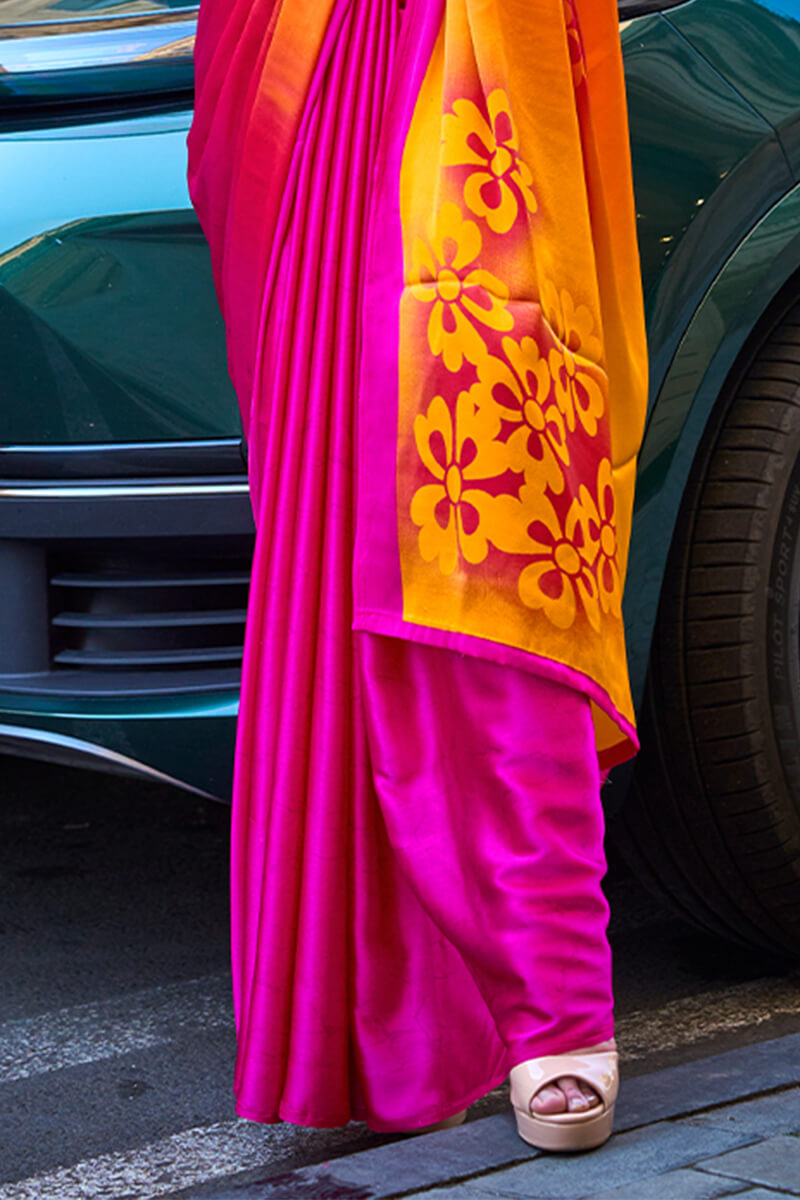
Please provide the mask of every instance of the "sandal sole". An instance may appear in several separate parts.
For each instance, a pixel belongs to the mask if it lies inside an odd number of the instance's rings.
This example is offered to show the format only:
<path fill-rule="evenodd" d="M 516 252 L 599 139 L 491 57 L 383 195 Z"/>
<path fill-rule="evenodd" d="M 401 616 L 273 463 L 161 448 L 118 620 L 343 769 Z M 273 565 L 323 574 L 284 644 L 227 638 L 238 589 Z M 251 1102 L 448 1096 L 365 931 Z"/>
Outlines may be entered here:
<path fill-rule="evenodd" d="M 520 1109 L 514 1108 L 518 1135 L 528 1144 L 540 1150 L 563 1153 L 578 1152 L 597 1148 L 609 1139 L 613 1128 L 614 1104 L 595 1114 L 556 1114 L 541 1118 L 527 1114 Z"/>

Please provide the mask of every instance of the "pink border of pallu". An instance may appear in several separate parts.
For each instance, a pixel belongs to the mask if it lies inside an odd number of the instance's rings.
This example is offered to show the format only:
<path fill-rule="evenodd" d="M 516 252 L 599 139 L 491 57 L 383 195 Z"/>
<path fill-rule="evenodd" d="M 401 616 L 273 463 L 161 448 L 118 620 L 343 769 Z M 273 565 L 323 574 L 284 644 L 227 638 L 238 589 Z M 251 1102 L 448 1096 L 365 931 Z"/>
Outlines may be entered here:
<path fill-rule="evenodd" d="M 444 648 L 520 669 L 566 685 L 585 694 L 616 724 L 626 739 L 599 752 L 600 767 L 606 770 L 631 757 L 640 748 L 634 726 L 618 712 L 607 692 L 588 676 L 564 664 L 523 649 L 461 632 L 421 624 L 404 619 L 397 521 L 397 443 L 399 380 L 399 304 L 404 285 L 402 229 L 400 207 L 400 174 L 405 143 L 419 93 L 444 17 L 444 0 L 408 0 L 394 69 L 395 87 L 388 99 L 384 132 L 377 157 L 364 280 L 363 339 L 361 350 L 357 450 L 358 481 L 354 565 L 354 610 L 353 629 Z"/>
<path fill-rule="evenodd" d="M 405 144 L 418 96 L 443 19 L 445 0 L 409 0 L 404 13 L 393 72 L 394 86 L 387 100 L 374 175 L 363 287 L 362 337 L 359 385 L 357 449 L 356 528 L 354 555 L 354 629 L 363 628 L 360 616 L 374 612 L 403 614 L 403 602 L 397 522 L 396 470 L 399 386 L 399 306 L 404 286 L 403 249 L 399 182 Z"/>

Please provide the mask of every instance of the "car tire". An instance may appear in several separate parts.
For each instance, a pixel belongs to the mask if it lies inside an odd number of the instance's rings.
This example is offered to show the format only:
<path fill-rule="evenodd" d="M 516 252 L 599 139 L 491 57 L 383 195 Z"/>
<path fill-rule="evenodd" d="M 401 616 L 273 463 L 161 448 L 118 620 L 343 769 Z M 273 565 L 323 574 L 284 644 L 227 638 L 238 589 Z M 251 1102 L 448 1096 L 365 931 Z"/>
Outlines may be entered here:
<path fill-rule="evenodd" d="M 794 956 L 800 952 L 800 304 L 786 315 L 750 364 L 699 463 L 676 531 L 665 581 L 640 726 L 642 749 L 622 812 L 612 822 L 612 836 L 639 876 L 692 922 L 739 943 Z"/>

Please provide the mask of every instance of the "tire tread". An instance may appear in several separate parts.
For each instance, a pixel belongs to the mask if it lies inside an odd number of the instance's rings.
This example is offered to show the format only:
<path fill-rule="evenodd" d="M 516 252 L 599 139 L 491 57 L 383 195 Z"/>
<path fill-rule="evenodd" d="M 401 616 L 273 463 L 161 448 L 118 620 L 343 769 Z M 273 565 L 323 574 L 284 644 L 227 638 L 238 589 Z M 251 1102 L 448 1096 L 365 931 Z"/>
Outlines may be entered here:
<path fill-rule="evenodd" d="M 765 585 L 763 564 L 767 534 L 780 502 L 781 489 L 800 455 L 800 305 L 796 305 L 764 344 L 732 398 L 722 426 L 707 449 L 704 470 L 693 495 L 689 494 L 676 532 L 664 588 L 640 728 L 643 748 L 626 805 L 611 826 L 625 855 L 647 884 L 698 926 L 739 943 L 791 954 L 800 953 L 800 811 L 783 776 L 777 781 L 770 765 L 777 746 L 765 716 L 758 632 Z"/>

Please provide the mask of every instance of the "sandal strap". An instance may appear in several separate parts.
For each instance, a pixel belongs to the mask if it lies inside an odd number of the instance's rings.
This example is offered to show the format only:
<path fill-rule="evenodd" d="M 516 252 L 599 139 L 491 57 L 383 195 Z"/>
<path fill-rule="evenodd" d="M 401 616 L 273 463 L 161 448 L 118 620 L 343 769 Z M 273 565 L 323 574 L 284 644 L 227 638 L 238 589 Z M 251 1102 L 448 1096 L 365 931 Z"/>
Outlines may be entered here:
<path fill-rule="evenodd" d="M 546 1056 L 525 1061 L 512 1068 L 510 1075 L 512 1105 L 528 1113 L 534 1095 L 544 1087 L 565 1076 L 575 1077 L 593 1089 L 607 1107 L 615 1102 L 618 1090 L 618 1054 L 613 1049 L 594 1052 Z"/>

